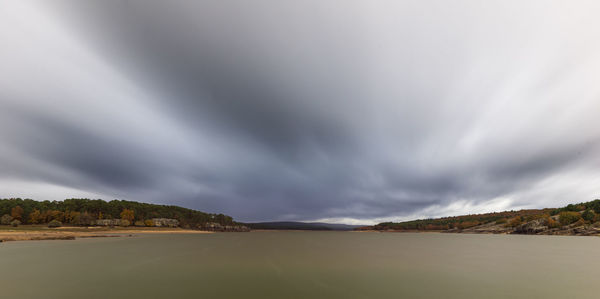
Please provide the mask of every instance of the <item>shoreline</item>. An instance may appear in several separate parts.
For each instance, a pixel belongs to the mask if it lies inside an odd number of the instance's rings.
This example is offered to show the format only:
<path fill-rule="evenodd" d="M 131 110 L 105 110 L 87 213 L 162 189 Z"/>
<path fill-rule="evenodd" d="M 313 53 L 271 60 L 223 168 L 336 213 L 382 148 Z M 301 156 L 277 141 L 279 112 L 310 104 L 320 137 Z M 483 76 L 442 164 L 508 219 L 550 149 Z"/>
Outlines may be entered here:
<path fill-rule="evenodd" d="M 0 227 L 0 242 L 21 241 L 58 240 L 74 240 L 84 238 L 124 237 L 131 237 L 136 234 L 210 234 L 214 231 L 204 231 L 178 228 L 144 227 L 136 228 L 122 227 L 69 227 L 49 228 L 45 226 L 22 225 L 18 227 Z"/>

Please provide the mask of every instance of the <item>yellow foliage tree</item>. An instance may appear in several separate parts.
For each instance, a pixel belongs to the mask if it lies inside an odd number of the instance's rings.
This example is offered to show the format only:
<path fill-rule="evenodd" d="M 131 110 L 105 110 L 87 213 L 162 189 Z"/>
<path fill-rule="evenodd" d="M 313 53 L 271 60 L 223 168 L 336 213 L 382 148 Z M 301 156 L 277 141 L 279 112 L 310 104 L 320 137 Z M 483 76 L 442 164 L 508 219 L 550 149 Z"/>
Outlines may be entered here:
<path fill-rule="evenodd" d="M 29 215 L 29 223 L 32 224 L 38 224 L 40 220 L 41 213 L 38 209 L 34 209 Z"/>
<path fill-rule="evenodd" d="M 520 216 L 517 216 L 508 221 L 508 226 L 510 227 L 514 227 L 518 226 L 522 224 L 522 221 Z"/>
<path fill-rule="evenodd" d="M 134 211 L 129 209 L 123 209 L 123 210 L 120 214 L 122 220 L 127 220 L 131 223 L 133 223 L 134 217 Z"/>
<path fill-rule="evenodd" d="M 13 219 L 22 220 L 22 215 L 24 211 L 20 206 L 16 206 L 11 209 L 11 215 Z"/>

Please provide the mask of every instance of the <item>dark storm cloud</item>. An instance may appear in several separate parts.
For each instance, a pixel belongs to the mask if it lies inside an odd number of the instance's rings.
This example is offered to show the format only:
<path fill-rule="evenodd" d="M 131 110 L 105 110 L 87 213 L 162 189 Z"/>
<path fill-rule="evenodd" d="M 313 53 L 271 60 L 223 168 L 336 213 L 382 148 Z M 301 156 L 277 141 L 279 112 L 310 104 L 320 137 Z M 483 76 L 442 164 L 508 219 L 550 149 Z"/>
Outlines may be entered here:
<path fill-rule="evenodd" d="M 284 3 L 277 1 L 115 1 L 25 1 L 3 4 L 0 57 L 3 75 L 0 79 L 0 178 L 5 196 L 27 194 L 57 198 L 86 195 L 176 204 L 203 210 L 228 213 L 241 220 L 322 220 L 362 222 L 561 204 L 595 197 L 599 166 L 595 111 L 600 111 L 600 91 L 594 79 L 599 73 L 600 30 L 589 2 L 573 3 L 566 17 L 561 2 L 494 2 L 460 1 L 451 5 L 444 1 L 337 2 L 307 1 Z"/>

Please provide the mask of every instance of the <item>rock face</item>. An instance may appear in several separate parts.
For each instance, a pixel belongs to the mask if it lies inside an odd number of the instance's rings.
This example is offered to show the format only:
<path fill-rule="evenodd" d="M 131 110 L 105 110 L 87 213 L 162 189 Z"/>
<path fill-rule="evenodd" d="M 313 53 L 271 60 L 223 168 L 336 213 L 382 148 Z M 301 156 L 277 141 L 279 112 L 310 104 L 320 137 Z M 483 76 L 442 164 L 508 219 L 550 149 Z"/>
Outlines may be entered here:
<path fill-rule="evenodd" d="M 95 225 L 100 226 L 120 226 L 121 224 L 121 219 L 99 219 L 95 221 Z"/>
<path fill-rule="evenodd" d="M 494 222 L 490 222 L 490 223 L 483 224 L 478 226 L 461 230 L 457 228 L 455 228 L 447 230 L 447 232 L 466 233 L 475 233 L 490 234 L 488 233 L 495 234 L 501 234 L 510 233 L 512 230 L 512 228 L 508 228 L 503 225 L 499 225 Z"/>
<path fill-rule="evenodd" d="M 242 225 L 231 225 L 224 226 L 218 223 L 212 222 L 208 223 L 205 223 L 204 227 L 202 229 L 210 231 L 229 232 L 249 232 L 250 230 L 251 229 L 246 226 Z"/>
<path fill-rule="evenodd" d="M 537 219 L 518 226 L 515 228 L 514 233 L 521 234 L 536 234 L 547 231 L 549 227 L 545 225 L 545 220 L 543 219 Z"/>
<path fill-rule="evenodd" d="M 177 219 L 157 218 L 152 218 L 153 226 L 160 227 L 177 227 L 179 226 L 179 222 Z"/>

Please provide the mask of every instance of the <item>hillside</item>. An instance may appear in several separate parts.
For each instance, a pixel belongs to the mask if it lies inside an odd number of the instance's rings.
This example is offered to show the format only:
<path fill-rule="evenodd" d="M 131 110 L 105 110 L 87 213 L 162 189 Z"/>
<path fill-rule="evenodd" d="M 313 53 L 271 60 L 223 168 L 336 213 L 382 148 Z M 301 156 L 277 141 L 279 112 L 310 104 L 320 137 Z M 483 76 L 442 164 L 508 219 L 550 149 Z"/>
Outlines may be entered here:
<path fill-rule="evenodd" d="M 177 219 L 181 227 L 188 228 L 203 228 L 208 223 L 216 223 L 222 226 L 230 226 L 235 224 L 232 217 L 222 214 L 213 214 L 171 205 L 162 205 L 120 200 L 114 200 L 110 201 L 85 199 L 66 199 L 62 201 L 37 201 L 30 199 L 11 198 L 13 199 L 0 199 L 0 216 L 3 224 L 7 224 L 16 219 L 22 224 L 45 224 L 55 220 L 59 221 L 64 224 L 84 226 L 101 219 L 127 219 L 130 224 L 143 223 L 152 218 L 162 218 Z"/>
<path fill-rule="evenodd" d="M 559 208 L 532 209 L 516 211 L 509 211 L 429 219 L 425 219 L 402 222 L 388 222 L 358 228 L 355 230 L 400 231 L 434 231 L 464 233 L 491 233 L 524 234 L 569 235 L 600 235 L 600 200 L 596 200 L 577 204 L 570 204 L 565 207 Z"/>
<path fill-rule="evenodd" d="M 358 227 L 357 226 L 342 224 L 318 223 L 318 222 L 309 223 L 305 222 L 261 222 L 259 223 L 246 223 L 245 225 L 253 229 L 278 230 L 352 230 Z"/>

